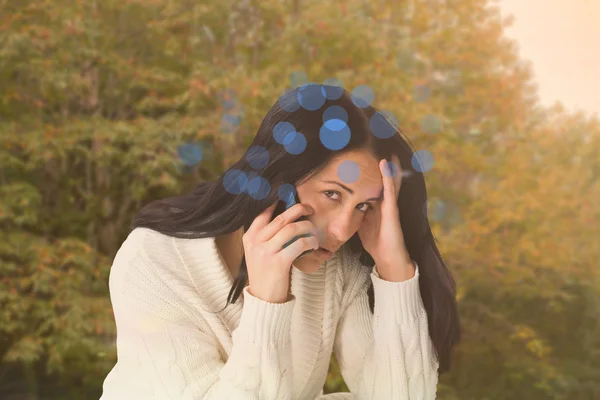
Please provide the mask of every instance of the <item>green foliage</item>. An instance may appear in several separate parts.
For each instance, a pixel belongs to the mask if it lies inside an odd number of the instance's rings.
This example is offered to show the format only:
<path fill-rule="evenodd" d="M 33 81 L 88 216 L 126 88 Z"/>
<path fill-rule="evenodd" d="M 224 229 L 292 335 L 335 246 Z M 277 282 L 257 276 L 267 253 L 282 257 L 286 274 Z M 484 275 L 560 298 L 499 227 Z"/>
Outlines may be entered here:
<path fill-rule="evenodd" d="M 328 372 L 327 379 L 326 383 L 324 387 L 324 394 L 340 392 L 349 392 L 349 389 L 346 384 L 341 374 L 341 371 L 339 365 L 335 356 L 333 353 L 330 358 L 330 367 Z"/>

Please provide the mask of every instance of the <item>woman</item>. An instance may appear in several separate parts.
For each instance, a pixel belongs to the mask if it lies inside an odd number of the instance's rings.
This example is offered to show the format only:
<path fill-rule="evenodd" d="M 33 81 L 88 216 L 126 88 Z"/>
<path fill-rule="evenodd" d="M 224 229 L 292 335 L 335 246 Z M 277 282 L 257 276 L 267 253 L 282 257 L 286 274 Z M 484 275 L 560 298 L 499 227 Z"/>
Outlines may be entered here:
<path fill-rule="evenodd" d="M 438 375 L 450 369 L 450 351 L 460 337 L 454 281 L 438 250 L 427 219 L 425 181 L 411 166 L 412 149 L 382 114 L 339 87 L 309 84 L 288 92 L 268 111 L 248 152 L 216 181 L 200 183 L 191 193 L 150 203 L 135 216 L 130 234 L 116 254 L 109 278 L 110 294 L 116 320 L 118 361 L 104 381 L 101 400 L 128 399 L 435 399 Z M 350 393 L 322 394 L 332 351 L 336 356 Z M 274 206 L 291 187 L 300 202 L 273 219 Z M 298 236 L 303 237 L 284 247 Z"/>

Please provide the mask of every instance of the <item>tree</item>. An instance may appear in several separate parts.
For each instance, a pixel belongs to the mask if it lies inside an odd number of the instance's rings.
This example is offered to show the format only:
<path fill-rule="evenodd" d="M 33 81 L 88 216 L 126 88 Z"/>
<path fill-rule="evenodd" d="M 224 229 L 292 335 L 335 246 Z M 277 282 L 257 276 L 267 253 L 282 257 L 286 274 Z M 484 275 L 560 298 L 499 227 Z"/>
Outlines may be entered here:
<path fill-rule="evenodd" d="M 102 381 L 116 360 L 114 323 L 108 290 L 111 261 L 127 234 L 130 218 L 145 203 L 191 189 L 199 181 L 216 179 L 226 166 L 243 155 L 264 115 L 286 88 L 336 77 L 348 90 L 365 83 L 375 91 L 375 106 L 390 113 L 417 150 L 430 152 L 435 163 L 425 170 L 429 196 L 428 210 L 443 256 L 457 277 L 463 336 L 452 371 L 439 380 L 438 399 L 498 398 L 580 399 L 598 397 L 598 372 L 592 368 L 599 349 L 597 248 L 589 239 L 597 237 L 598 204 L 598 131 L 598 119 L 566 114 L 559 106 L 547 110 L 539 107 L 530 66 L 518 59 L 515 45 L 502 34 L 513 18 L 501 18 L 497 9 L 484 0 L 444 1 L 425 0 L 325 2 L 148 0 L 37 1 L 3 0 L 0 16 L 0 166 L 0 306 L 3 323 L 0 327 L 0 397 L 16 395 L 99 398 Z M 325 392 L 347 390 L 333 356 Z"/>

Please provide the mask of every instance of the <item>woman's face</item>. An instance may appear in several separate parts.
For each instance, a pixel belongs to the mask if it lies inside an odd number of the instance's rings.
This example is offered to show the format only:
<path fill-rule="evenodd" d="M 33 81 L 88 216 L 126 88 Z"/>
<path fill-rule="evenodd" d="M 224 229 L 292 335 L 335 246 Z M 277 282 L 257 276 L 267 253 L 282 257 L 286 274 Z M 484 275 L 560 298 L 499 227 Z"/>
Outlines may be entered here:
<path fill-rule="evenodd" d="M 316 226 L 319 236 L 319 246 L 329 249 L 334 253 L 357 232 L 366 213 L 372 212 L 372 207 L 380 207 L 383 190 L 383 181 L 378 165 L 378 160 L 368 152 L 363 150 L 344 153 L 333 159 L 317 174 L 296 188 L 301 203 L 311 206 L 314 210 L 313 214 L 306 217 Z M 315 251 L 294 262 L 294 266 L 303 272 L 314 273 L 327 258 L 320 255 L 321 251 Z M 396 157 L 393 161 L 399 164 Z"/>

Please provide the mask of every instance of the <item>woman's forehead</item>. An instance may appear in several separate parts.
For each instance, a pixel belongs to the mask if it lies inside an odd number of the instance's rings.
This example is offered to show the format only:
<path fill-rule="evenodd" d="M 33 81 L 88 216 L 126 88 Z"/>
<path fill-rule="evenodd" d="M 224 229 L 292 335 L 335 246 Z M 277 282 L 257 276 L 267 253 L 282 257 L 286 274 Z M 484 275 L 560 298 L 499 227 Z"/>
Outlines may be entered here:
<path fill-rule="evenodd" d="M 355 192 L 364 196 L 371 197 L 375 197 L 379 195 L 383 187 L 383 183 L 377 160 L 372 155 L 363 155 L 354 153 L 354 154 L 343 155 L 331 160 L 321 171 L 313 177 L 317 181 L 330 183 L 337 182 L 348 187 Z"/>

